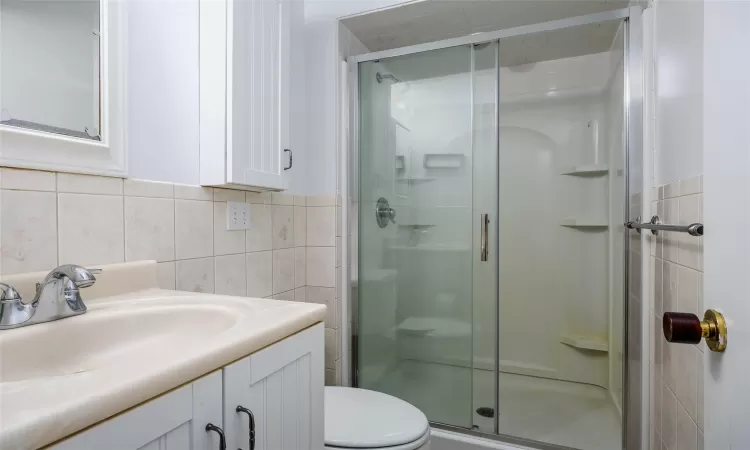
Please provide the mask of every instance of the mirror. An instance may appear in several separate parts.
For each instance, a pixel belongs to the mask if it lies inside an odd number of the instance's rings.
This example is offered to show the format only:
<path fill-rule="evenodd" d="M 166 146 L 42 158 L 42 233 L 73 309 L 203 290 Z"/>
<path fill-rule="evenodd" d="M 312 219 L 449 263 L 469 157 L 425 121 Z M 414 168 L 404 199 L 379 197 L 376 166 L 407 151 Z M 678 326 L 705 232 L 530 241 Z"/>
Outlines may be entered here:
<path fill-rule="evenodd" d="M 0 125 L 91 140 L 101 141 L 102 105 L 100 50 L 100 4 L 98 0 L 0 0 Z"/>

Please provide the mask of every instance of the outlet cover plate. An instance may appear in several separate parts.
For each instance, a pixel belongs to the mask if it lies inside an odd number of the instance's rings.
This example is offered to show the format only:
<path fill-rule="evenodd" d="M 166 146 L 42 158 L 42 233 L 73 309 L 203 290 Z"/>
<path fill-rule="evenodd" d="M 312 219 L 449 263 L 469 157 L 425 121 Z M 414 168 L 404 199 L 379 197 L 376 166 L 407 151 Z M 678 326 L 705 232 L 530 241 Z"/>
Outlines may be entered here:
<path fill-rule="evenodd" d="M 227 220 L 227 230 L 245 230 L 250 229 L 250 204 L 244 202 L 228 201 L 226 210 Z"/>

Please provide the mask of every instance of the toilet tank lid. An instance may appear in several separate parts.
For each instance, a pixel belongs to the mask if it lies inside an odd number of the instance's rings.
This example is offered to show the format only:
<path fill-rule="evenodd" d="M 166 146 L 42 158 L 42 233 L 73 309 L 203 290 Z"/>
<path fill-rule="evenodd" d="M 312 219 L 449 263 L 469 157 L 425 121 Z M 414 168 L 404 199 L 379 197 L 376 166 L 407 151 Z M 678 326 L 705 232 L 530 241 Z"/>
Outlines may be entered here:
<path fill-rule="evenodd" d="M 403 445 L 419 440 L 428 430 L 429 424 L 425 415 L 418 409 L 412 405 L 395 397 L 382 393 L 364 389 L 340 387 L 325 387 L 325 445 L 347 448 L 376 448 Z"/>

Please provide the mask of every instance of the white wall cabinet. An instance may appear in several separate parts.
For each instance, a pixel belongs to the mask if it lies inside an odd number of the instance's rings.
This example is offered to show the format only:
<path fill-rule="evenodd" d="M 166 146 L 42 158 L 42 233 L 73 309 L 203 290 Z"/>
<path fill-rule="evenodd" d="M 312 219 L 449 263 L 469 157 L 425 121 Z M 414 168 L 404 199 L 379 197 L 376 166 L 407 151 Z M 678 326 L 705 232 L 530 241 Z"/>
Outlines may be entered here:
<path fill-rule="evenodd" d="M 248 414 L 237 412 L 237 406 L 243 406 L 253 413 L 255 425 L 255 450 L 322 450 L 324 441 L 323 402 L 324 387 L 323 324 L 318 324 L 210 374 L 85 430 L 52 446 L 54 450 L 221 450 L 218 432 L 206 431 L 206 425 L 210 423 L 222 429 L 226 438 L 226 449 L 250 450 L 250 431 Z"/>
<path fill-rule="evenodd" d="M 292 8 L 303 7 L 303 3 L 291 0 L 200 0 L 200 181 L 202 185 L 283 190 L 288 188 L 288 177 L 292 162 L 290 144 L 290 51 Z"/>

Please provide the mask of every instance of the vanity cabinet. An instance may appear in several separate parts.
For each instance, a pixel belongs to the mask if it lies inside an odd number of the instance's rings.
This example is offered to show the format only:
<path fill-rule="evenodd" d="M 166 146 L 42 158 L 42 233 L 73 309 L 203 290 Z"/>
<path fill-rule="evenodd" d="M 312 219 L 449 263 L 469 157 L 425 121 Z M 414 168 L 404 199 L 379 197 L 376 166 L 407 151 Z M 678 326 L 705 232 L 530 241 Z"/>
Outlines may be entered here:
<path fill-rule="evenodd" d="M 222 429 L 226 439 L 226 449 L 250 450 L 250 431 L 248 414 L 237 412 L 237 406 L 242 406 L 253 413 L 255 425 L 255 450 L 322 450 L 324 443 L 323 401 L 324 387 L 323 324 L 317 324 L 209 374 L 111 418 L 51 446 L 55 450 L 221 450 L 219 433 L 206 430 L 206 425 L 210 423 Z"/>
<path fill-rule="evenodd" d="M 253 412 L 255 420 L 255 450 L 322 449 L 324 440 L 323 425 L 324 366 L 321 349 L 310 345 L 314 342 L 323 342 L 323 327 L 317 326 L 223 368 L 224 386 L 224 428 L 226 433 L 228 449 L 249 449 L 249 420 L 246 413 L 237 412 L 237 405 L 246 408 Z"/>
<path fill-rule="evenodd" d="M 222 427 L 222 374 L 219 370 L 103 422 L 51 447 L 54 450 L 97 450 L 101 449 L 118 450 L 219 450 L 219 439 L 217 433 L 208 433 L 205 429 L 207 422 Z"/>
<path fill-rule="evenodd" d="M 303 2 L 288 0 L 200 0 L 200 82 L 200 181 L 202 185 L 283 190 L 288 188 L 288 176 L 293 163 L 290 143 L 290 61 L 293 8 L 303 8 Z"/>

